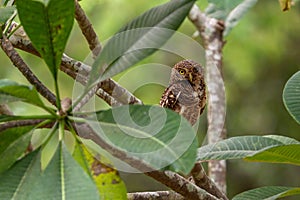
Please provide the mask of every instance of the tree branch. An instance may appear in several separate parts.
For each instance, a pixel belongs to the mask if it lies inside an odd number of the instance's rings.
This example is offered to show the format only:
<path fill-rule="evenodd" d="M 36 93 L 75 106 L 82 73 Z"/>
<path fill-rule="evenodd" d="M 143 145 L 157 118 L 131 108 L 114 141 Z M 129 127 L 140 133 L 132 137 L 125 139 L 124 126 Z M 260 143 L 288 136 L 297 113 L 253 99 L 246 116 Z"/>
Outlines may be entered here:
<path fill-rule="evenodd" d="M 112 155 L 118 158 L 127 163 L 131 166 L 142 172 L 145 171 L 144 174 L 151 177 L 165 185 L 188 199 L 197 200 L 197 199 L 202 200 L 217 200 L 217 198 L 206 191 L 200 188 L 183 177 L 173 172 L 169 171 L 157 171 L 140 160 L 136 158 L 127 156 L 126 152 L 117 149 L 113 147 L 100 137 L 86 124 L 79 124 L 81 125 L 76 124 L 76 130 L 78 135 L 83 138 L 90 139 L 100 146 Z"/>
<path fill-rule="evenodd" d="M 75 19 L 76 19 L 79 26 L 89 45 L 89 47 L 95 57 L 99 54 L 102 48 L 97 36 L 97 35 L 91 24 L 84 11 L 81 7 L 77 0 L 75 2 Z"/>
<path fill-rule="evenodd" d="M 20 56 L 16 51 L 10 41 L 4 36 L 3 37 L 0 41 L 1 45 L 1 47 L 6 54 L 10 59 L 11 61 L 31 84 L 35 87 L 40 94 L 46 98 L 49 102 L 55 106 L 56 106 L 56 98 L 54 94 L 45 86 L 43 85 L 30 69 Z"/>
<path fill-rule="evenodd" d="M 158 191 L 154 192 L 144 192 L 128 193 L 127 195 L 127 199 L 130 200 L 171 200 L 169 199 L 176 200 L 184 200 L 184 197 L 172 191 Z"/>
<path fill-rule="evenodd" d="M 197 162 L 191 172 L 191 174 L 196 185 L 204 189 L 208 192 L 215 195 L 217 197 L 224 200 L 228 200 L 227 196 L 221 192 L 214 182 L 206 175 L 205 171 L 202 166 L 201 163 Z"/>
<path fill-rule="evenodd" d="M 0 132 L 4 131 L 10 128 L 20 127 L 25 126 L 36 125 L 44 121 L 44 119 L 33 119 L 31 120 L 24 120 L 12 121 L 1 124 L 0 125 Z"/>
<path fill-rule="evenodd" d="M 226 138 L 225 121 L 225 91 L 224 84 L 222 76 L 222 49 L 224 45 L 223 37 L 222 33 L 224 29 L 224 26 L 222 22 L 216 19 L 205 16 L 199 9 L 196 5 L 190 10 L 189 19 L 195 26 L 198 30 L 203 40 L 205 45 L 206 57 L 206 81 L 208 89 L 208 117 L 207 115 L 209 127 L 207 132 L 208 140 L 209 144 L 215 143 Z M 226 191 L 226 161 L 209 161 L 209 175 L 215 182 L 218 187 L 225 193 Z"/>
<path fill-rule="evenodd" d="M 98 83 L 98 89 L 95 94 L 104 100 L 108 103 L 108 104 L 112 106 L 116 105 L 135 104 L 142 104 L 142 101 L 134 96 L 134 95 L 124 88 L 118 84 L 118 83 L 111 79 L 108 79 Z M 67 74 L 82 84 L 85 85 L 87 81 L 87 78 L 91 70 L 91 66 L 87 65 L 82 62 L 73 59 L 64 54 L 62 58 L 60 69 Z M 13 34 L 9 39 L 14 47 L 22 50 L 37 56 L 41 56 L 32 45 L 29 39 L 23 35 L 17 34 Z M 12 25 L 16 26 L 16 22 Z"/>

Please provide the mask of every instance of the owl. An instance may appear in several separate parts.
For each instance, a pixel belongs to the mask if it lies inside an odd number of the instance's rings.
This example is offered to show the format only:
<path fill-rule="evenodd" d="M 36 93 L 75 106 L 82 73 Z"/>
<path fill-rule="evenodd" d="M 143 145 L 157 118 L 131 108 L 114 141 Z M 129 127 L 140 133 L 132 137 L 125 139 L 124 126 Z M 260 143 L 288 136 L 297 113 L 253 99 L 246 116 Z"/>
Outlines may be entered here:
<path fill-rule="evenodd" d="M 174 65 L 172 69 L 170 78 L 169 85 L 165 90 L 160 101 L 160 106 L 171 109 L 184 117 L 193 125 L 196 123 L 200 115 L 203 111 L 205 107 L 206 103 L 206 88 L 204 78 L 204 70 L 201 65 L 193 61 L 189 60 L 184 60 Z"/>

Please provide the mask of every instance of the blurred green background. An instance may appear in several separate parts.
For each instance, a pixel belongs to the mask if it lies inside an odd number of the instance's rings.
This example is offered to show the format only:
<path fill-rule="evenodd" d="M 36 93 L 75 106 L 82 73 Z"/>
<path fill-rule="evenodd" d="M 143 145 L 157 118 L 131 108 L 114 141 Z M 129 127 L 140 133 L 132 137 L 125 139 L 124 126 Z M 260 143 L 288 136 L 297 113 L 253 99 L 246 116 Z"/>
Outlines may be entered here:
<path fill-rule="evenodd" d="M 224 50 L 224 76 L 226 88 L 227 106 L 227 117 L 226 124 L 228 136 L 279 134 L 300 140 L 300 128 L 287 113 L 282 102 L 282 91 L 286 82 L 290 76 L 299 70 L 300 54 L 300 7 L 299 3 L 288 12 L 282 12 L 277 0 L 264 0 L 257 3 L 225 39 L 227 41 Z M 229 197 L 248 189 L 268 185 L 300 186 L 300 167 L 278 164 L 250 163 L 238 159 L 238 161 L 228 161 L 228 191 Z M 101 41 L 105 41 L 129 21 L 146 10 L 167 1 L 155 0 L 133 0 L 129 1 L 119 0 L 84 0 L 80 3 L 88 15 Z M 67 46 L 66 53 L 70 56 L 78 60 L 84 61 L 89 54 L 88 46 L 75 21 L 74 27 Z M 140 175 L 122 174 L 129 191 L 155 190 L 163 189 L 160 185 L 153 181 Z M 32 69 L 49 88 L 53 89 L 53 83 L 49 72 L 45 64 L 38 58 L 23 52 L 19 51 Z M 148 84 L 135 91 L 135 95 L 148 104 L 157 104 L 165 87 L 154 84 Z M 0 78 L 7 78 L 22 83 L 29 84 L 12 65 L 4 53 L 0 50 L 1 68 Z M 180 60 L 178 56 L 159 51 L 140 63 L 161 63 L 171 66 Z M 60 72 L 59 78 L 61 83 L 61 97 L 72 96 L 74 81 L 66 75 Z M 16 114 L 28 114 L 40 112 L 37 108 L 23 104 L 14 103 L 9 105 Z M 190 36 L 194 33 L 195 29 L 187 19 L 179 30 Z M 199 138 L 204 139 L 207 126 L 205 116 L 201 116 Z M 149 74 L 140 72 L 139 76 L 129 77 L 126 84 L 135 84 L 138 80 L 149 76 Z M 99 99 L 97 103 L 99 109 L 109 107 Z M 199 1 L 199 7 L 204 8 L 208 3 L 204 1 Z M 187 48 L 184 43 L 181 48 Z M 114 78 L 118 80 L 121 75 Z"/>

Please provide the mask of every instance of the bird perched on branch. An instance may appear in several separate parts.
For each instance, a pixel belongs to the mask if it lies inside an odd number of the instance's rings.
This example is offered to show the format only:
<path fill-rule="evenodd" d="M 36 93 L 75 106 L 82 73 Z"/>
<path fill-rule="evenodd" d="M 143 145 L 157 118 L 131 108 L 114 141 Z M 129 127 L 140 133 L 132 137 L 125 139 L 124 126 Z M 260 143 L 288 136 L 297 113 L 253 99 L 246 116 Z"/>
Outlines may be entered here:
<path fill-rule="evenodd" d="M 160 101 L 160 105 L 163 107 L 169 108 L 183 116 L 193 125 L 196 123 L 200 115 L 203 111 L 205 107 L 206 103 L 206 90 L 204 78 L 204 70 L 201 65 L 193 61 L 189 60 L 183 60 L 174 65 L 172 69 L 170 78 L 169 85 L 165 90 Z"/>

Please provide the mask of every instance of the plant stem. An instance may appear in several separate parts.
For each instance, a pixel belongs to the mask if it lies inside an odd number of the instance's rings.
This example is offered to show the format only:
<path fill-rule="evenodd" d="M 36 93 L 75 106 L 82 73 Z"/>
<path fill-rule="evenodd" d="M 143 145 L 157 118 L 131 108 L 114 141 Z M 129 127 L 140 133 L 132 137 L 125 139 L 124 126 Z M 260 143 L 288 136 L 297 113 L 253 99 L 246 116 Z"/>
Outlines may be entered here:
<path fill-rule="evenodd" d="M 56 105 L 58 110 L 61 110 L 61 106 L 60 95 L 57 77 L 55 77 L 54 84 L 55 84 L 55 88 L 56 100 Z"/>

